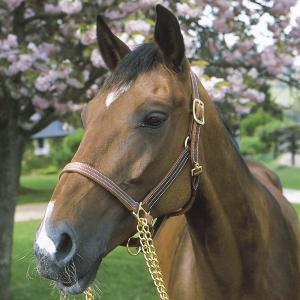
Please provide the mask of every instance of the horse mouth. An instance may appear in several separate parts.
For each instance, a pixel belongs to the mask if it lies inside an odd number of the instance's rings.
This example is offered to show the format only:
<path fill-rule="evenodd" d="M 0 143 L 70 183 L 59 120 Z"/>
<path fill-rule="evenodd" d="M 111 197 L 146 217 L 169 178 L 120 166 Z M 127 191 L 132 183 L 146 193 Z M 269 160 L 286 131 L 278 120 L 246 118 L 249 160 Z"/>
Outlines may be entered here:
<path fill-rule="evenodd" d="M 65 294 L 71 294 L 73 295 L 83 293 L 87 288 L 94 280 L 96 276 L 98 268 L 98 264 L 92 268 L 89 272 L 79 278 L 78 279 L 77 281 L 73 283 L 69 283 L 58 281 L 55 282 L 56 286 L 59 290 Z"/>

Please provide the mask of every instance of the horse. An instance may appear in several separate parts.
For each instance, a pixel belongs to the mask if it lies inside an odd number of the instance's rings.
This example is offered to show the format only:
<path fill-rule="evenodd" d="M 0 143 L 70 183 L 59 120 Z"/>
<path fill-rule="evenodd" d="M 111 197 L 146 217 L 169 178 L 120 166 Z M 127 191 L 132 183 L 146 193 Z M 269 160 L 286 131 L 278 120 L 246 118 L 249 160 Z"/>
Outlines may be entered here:
<path fill-rule="evenodd" d="M 284 197 L 278 183 L 272 181 L 263 167 L 253 165 L 248 167 L 228 133 L 213 103 L 199 80 L 191 72 L 191 67 L 185 55 L 185 46 L 177 18 L 164 6 L 156 5 L 157 15 L 154 34 L 154 42 L 143 44 L 131 51 L 110 29 L 101 17 L 97 17 L 97 37 L 100 51 L 105 62 L 112 72 L 99 92 L 82 111 L 82 119 L 85 130 L 82 140 L 70 166 L 65 168 L 58 182 L 48 206 L 43 220 L 37 231 L 34 248 L 40 274 L 56 282 L 56 286 L 65 293 L 74 294 L 83 292 L 93 280 L 104 256 L 136 233 L 137 220 L 136 216 L 141 210 L 155 218 L 179 214 L 180 216 L 166 217 L 155 235 L 155 243 L 167 289 L 171 300 L 211 299 L 215 300 L 282 299 L 300 299 L 299 248 L 300 236 L 298 219 L 292 207 Z M 73 269 L 77 276 L 70 276 L 68 269 Z"/>

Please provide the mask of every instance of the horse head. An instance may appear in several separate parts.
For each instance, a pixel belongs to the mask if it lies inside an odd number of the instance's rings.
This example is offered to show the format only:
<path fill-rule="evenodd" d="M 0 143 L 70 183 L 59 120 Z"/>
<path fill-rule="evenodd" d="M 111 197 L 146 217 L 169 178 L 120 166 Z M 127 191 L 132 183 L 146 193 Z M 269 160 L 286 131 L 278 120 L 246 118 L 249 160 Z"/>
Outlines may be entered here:
<path fill-rule="evenodd" d="M 168 171 L 184 147 L 184 142 L 189 132 L 191 113 L 192 86 L 190 76 L 190 65 L 185 56 L 184 43 L 177 18 L 169 11 L 160 5 L 156 7 L 157 17 L 153 42 L 144 44 L 131 51 L 118 37 L 113 34 L 101 17 L 97 17 L 97 35 L 100 52 L 111 73 L 96 97 L 89 102 L 82 111 L 82 120 L 84 128 L 84 135 L 72 162 L 82 162 L 102 172 L 134 199 L 139 202 L 153 189 Z M 64 173 L 58 182 L 42 222 L 36 234 L 35 251 L 38 262 L 38 269 L 41 275 L 55 281 L 59 289 L 70 294 L 82 293 L 94 278 L 103 257 L 112 250 L 132 236 L 136 231 L 136 221 L 132 214 L 118 201 L 114 195 L 88 178 L 77 173 Z M 190 167 L 185 166 L 172 185 L 161 196 L 160 200 L 151 211 L 153 217 L 166 215 L 183 207 L 191 198 Z M 77 276 L 70 276 L 70 268 Z"/>

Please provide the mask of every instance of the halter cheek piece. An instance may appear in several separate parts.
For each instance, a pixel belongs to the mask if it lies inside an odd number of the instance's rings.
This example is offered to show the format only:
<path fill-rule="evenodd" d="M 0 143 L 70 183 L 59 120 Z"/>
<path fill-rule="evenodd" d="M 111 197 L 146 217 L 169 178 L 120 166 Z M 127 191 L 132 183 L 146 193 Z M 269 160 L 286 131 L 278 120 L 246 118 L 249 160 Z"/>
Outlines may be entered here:
<path fill-rule="evenodd" d="M 193 101 L 192 105 L 193 117 L 190 126 L 189 135 L 186 139 L 184 149 L 173 164 L 168 172 L 157 185 L 150 192 L 142 201 L 136 201 L 109 178 L 101 172 L 88 164 L 80 162 L 72 162 L 66 165 L 60 174 L 60 178 L 65 173 L 78 173 L 90 179 L 101 186 L 113 195 L 131 212 L 137 214 L 141 206 L 146 213 L 151 214 L 151 211 L 161 197 L 172 184 L 191 158 L 192 164 L 191 174 L 192 180 L 192 195 L 190 200 L 187 205 L 178 211 L 171 214 L 172 215 L 178 215 L 187 211 L 192 205 L 199 182 L 200 175 L 202 172 L 202 167 L 200 164 L 199 148 L 200 138 L 200 127 L 205 124 L 204 115 L 204 105 L 200 98 L 197 83 L 197 78 L 195 74 L 190 72 L 193 92 Z"/>

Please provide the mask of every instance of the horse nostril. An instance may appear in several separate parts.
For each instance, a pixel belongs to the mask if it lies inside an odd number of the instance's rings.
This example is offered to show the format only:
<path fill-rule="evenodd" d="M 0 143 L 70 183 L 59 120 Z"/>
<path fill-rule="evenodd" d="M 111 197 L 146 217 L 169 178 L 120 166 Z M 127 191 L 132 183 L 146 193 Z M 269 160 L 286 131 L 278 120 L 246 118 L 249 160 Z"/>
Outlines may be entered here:
<path fill-rule="evenodd" d="M 56 257 L 57 262 L 59 263 L 63 263 L 63 262 L 67 263 L 68 261 L 72 259 L 73 253 L 73 244 L 71 236 L 67 233 L 63 233 L 60 238 L 60 240 L 57 246 Z"/>

